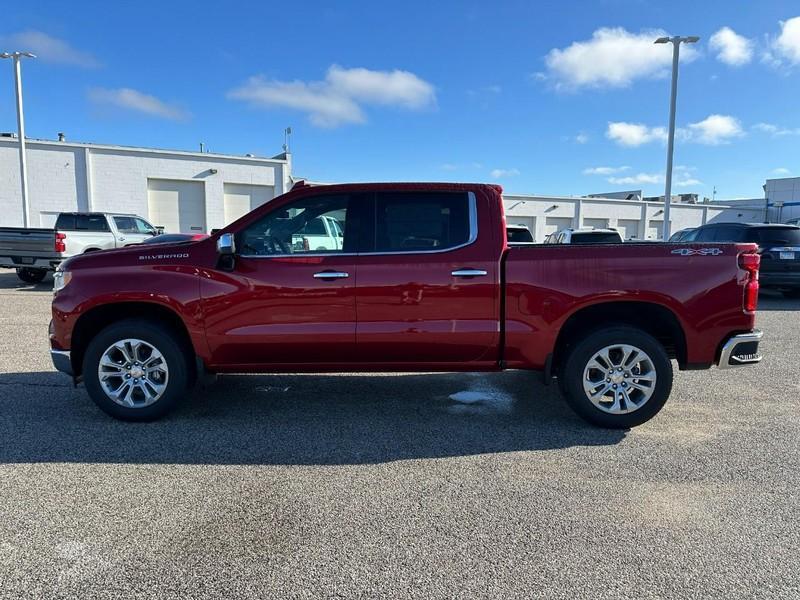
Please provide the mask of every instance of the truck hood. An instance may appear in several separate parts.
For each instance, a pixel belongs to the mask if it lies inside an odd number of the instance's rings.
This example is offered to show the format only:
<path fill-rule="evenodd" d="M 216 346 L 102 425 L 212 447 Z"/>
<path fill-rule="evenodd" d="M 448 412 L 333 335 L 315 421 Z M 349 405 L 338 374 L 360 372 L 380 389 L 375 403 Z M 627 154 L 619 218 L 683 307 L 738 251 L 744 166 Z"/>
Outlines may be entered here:
<path fill-rule="evenodd" d="M 61 263 L 61 270 L 80 270 L 98 268 L 126 267 L 147 264 L 182 262 L 190 258 L 199 246 L 203 246 L 208 240 L 180 242 L 172 244 L 140 244 L 117 249 L 92 252 L 74 256 Z"/>

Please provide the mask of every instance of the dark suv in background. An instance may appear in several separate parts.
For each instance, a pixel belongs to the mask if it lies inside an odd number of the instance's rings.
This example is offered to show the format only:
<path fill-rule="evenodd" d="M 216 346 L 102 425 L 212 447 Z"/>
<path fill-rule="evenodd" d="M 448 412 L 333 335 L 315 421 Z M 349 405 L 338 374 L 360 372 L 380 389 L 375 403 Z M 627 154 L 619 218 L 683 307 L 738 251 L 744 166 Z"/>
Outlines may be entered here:
<path fill-rule="evenodd" d="M 679 242 L 749 242 L 758 244 L 761 256 L 760 279 L 761 288 L 779 289 L 786 296 L 792 298 L 800 298 L 800 226 L 785 224 L 759 224 L 720 223 L 704 225 L 687 233 L 680 238 Z"/>

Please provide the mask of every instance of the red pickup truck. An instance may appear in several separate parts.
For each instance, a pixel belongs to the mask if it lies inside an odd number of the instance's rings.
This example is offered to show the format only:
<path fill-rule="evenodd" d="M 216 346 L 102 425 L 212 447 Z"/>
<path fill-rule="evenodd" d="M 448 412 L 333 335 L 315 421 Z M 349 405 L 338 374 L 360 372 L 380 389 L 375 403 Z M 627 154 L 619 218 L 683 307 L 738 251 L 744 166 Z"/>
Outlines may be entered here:
<path fill-rule="evenodd" d="M 671 392 L 674 359 L 681 369 L 723 368 L 759 362 L 760 331 L 754 329 L 759 263 L 756 244 L 647 243 L 508 246 L 500 187 L 490 184 L 396 184 L 300 185 L 202 241 L 115 250 L 68 259 L 56 273 L 50 337 L 54 367 L 83 382 L 93 401 L 111 416 L 128 420 L 151 420 L 168 412 L 205 373 L 541 370 L 547 383 L 556 377 L 568 402 L 581 417 L 603 427 L 627 428 L 647 421 L 661 409 Z M 319 216 L 333 224 L 325 241 L 316 232 Z"/>

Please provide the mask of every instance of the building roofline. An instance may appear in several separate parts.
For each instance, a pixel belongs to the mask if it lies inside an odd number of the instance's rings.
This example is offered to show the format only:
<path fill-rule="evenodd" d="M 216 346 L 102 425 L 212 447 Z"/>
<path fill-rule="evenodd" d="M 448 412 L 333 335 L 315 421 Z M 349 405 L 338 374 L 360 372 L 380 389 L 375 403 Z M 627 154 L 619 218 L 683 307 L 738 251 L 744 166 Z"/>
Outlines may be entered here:
<path fill-rule="evenodd" d="M 263 157 L 214 153 L 141 147 L 83 142 L 62 141 L 30 138 L 26 138 L 26 144 L 30 146 L 38 145 L 60 147 L 87 148 L 91 150 L 155 154 L 219 160 L 232 160 L 257 163 L 276 163 L 285 164 L 290 160 L 285 154 L 279 155 L 283 158 L 273 157 Z M 18 146 L 19 142 L 18 137 L 0 137 L 0 143 L 6 143 L 10 145 Z"/>
<path fill-rule="evenodd" d="M 664 201 L 632 200 L 591 196 L 560 196 L 525 194 L 509 194 L 503 193 L 504 200 L 511 201 L 515 200 L 520 201 L 546 200 L 551 201 L 570 201 L 587 200 L 603 202 L 619 203 L 623 203 L 631 205 L 640 205 L 644 204 L 658 206 L 664 206 Z M 701 208 L 705 207 L 722 208 L 735 208 L 717 203 L 705 203 L 701 202 L 695 203 L 672 202 L 671 207 L 680 207 Z"/>

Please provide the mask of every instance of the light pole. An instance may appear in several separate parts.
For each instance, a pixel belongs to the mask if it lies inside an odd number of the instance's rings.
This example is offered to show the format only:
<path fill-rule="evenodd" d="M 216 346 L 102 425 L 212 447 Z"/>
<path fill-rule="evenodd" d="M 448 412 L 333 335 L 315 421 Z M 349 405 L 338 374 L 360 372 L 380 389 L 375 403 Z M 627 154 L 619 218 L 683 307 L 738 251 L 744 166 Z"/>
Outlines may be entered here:
<path fill-rule="evenodd" d="M 671 89 L 667 157 L 666 179 L 665 188 L 664 221 L 662 237 L 664 241 L 668 241 L 670 234 L 670 213 L 674 144 L 675 122 L 677 89 L 680 43 L 695 43 L 699 40 L 699 36 L 690 36 L 684 37 L 675 36 L 658 38 L 654 43 L 659 44 L 673 43 L 672 80 Z"/>
<path fill-rule="evenodd" d="M 25 57 L 30 58 L 35 58 L 35 55 L 29 52 L 4 52 L 0 54 L 0 58 L 12 58 L 15 78 L 15 93 L 16 97 L 18 130 L 20 161 L 20 174 L 23 205 L 23 227 L 30 227 L 30 208 L 28 195 L 27 178 L 27 171 L 25 141 L 24 120 L 21 75 L 21 58 Z"/>

